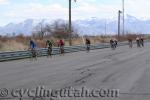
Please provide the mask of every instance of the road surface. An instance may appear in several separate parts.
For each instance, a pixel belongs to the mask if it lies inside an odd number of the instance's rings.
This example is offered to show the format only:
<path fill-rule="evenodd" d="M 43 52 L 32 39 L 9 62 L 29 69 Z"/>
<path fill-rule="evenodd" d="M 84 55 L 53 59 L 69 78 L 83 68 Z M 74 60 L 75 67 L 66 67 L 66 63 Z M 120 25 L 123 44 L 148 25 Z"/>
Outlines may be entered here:
<path fill-rule="evenodd" d="M 89 53 L 83 51 L 74 53 L 66 54 L 63 56 L 56 55 L 51 58 L 44 57 L 40 58 L 36 61 L 30 61 L 30 59 L 26 59 L 7 62 L 0 62 L 0 88 L 5 88 L 9 89 L 18 88 L 16 89 L 23 88 L 34 88 L 38 86 L 44 86 L 50 89 L 60 89 L 69 87 L 80 88 L 84 86 L 89 89 L 119 89 L 120 94 L 118 98 L 108 97 L 101 97 L 79 98 L 68 98 L 70 97 L 62 98 L 52 98 L 55 100 L 149 100 L 150 96 L 150 45 L 148 42 L 144 48 L 138 48 L 134 47 L 133 49 L 129 49 L 128 46 L 119 47 L 115 50 L 111 50 L 110 48 L 97 50 L 94 50 Z M 36 99 L 39 100 L 49 100 L 47 97 L 42 99 Z M 29 100 L 31 99 L 26 99 Z"/>

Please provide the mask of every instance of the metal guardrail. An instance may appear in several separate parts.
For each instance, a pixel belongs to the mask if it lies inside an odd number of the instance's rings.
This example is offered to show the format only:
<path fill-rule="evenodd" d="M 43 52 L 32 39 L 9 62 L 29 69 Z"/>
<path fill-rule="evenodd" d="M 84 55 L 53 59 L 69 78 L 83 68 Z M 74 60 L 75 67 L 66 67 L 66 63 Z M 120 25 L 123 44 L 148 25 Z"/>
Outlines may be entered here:
<path fill-rule="evenodd" d="M 15 52 L 4 52 L 0 53 L 0 62 L 5 61 L 14 60 L 21 59 L 30 58 L 31 56 L 31 52 L 29 51 L 17 51 Z M 64 49 L 65 53 L 69 53 L 73 52 L 84 51 L 86 50 L 86 46 L 84 45 L 80 45 L 76 46 L 65 46 Z M 91 50 L 97 49 L 101 49 L 108 48 L 110 47 L 109 43 L 100 43 L 102 44 L 91 45 L 91 49 L 90 47 Z M 43 49 L 39 49 L 37 50 L 38 54 L 38 57 L 43 56 L 47 56 L 47 49 L 45 48 L 41 48 Z M 60 54 L 59 48 L 58 47 L 54 47 L 52 50 L 52 55 L 55 55 Z M 127 43 L 119 43 L 119 46 L 127 45 Z"/>

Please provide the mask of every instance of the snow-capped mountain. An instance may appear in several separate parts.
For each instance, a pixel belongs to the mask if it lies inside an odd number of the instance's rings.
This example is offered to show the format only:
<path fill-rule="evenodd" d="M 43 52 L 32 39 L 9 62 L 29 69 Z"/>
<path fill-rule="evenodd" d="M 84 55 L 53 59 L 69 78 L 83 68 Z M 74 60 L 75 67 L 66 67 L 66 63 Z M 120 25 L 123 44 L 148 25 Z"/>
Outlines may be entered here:
<path fill-rule="evenodd" d="M 78 29 L 79 34 L 98 35 L 107 33 L 108 34 L 116 34 L 118 29 L 117 30 L 118 24 L 117 18 L 115 19 L 101 19 L 93 17 L 92 18 L 83 20 L 79 20 L 73 21 L 73 24 L 76 29 Z M 1 27 L 0 28 L 0 35 L 13 34 L 15 33 L 16 35 L 21 33 L 25 35 L 29 35 L 32 34 L 33 30 L 38 23 L 42 21 L 46 23 L 51 23 L 53 22 L 46 19 L 39 20 L 29 19 L 28 19 L 23 22 L 17 24 L 11 23 L 8 24 L 8 25 Z M 136 17 L 128 15 L 126 15 L 125 20 L 125 29 L 127 32 L 142 33 L 146 34 L 150 34 L 150 29 L 149 31 L 150 25 L 150 20 L 141 20 L 136 18 Z"/>
<path fill-rule="evenodd" d="M 26 35 L 31 34 L 33 27 L 33 19 L 29 19 L 27 20 L 26 20 L 23 22 L 17 24 L 11 23 L 10 23 L 3 27 L 0 27 L 0 34 L 4 35 L 7 34 L 16 34 L 16 35 L 21 33 L 26 34 Z"/>

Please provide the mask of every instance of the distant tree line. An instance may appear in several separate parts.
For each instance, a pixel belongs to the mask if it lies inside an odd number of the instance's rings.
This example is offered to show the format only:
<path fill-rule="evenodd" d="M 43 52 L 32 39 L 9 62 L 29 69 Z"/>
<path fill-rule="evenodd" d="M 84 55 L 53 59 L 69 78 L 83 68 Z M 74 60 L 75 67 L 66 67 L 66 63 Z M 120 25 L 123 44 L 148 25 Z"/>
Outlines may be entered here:
<path fill-rule="evenodd" d="M 57 38 L 62 38 L 67 39 L 70 35 L 69 30 L 68 23 L 64 22 L 66 21 L 61 20 L 58 20 L 54 21 L 54 22 L 50 24 L 48 23 L 44 23 L 46 22 L 42 21 L 36 25 L 36 26 L 33 31 L 33 34 L 31 34 L 35 37 L 39 37 L 37 38 L 43 39 L 45 37 L 51 37 L 49 36 Z M 72 26 L 72 30 L 71 37 L 74 38 L 79 37 L 77 30 L 74 26 Z"/>

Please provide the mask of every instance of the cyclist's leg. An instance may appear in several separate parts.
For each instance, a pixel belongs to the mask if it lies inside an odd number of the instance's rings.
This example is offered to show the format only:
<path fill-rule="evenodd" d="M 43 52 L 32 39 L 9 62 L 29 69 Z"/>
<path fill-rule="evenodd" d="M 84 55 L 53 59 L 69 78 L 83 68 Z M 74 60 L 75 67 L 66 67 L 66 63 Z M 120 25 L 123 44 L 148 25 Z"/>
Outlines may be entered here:
<path fill-rule="evenodd" d="M 130 48 L 132 48 L 132 43 L 130 41 Z"/>
<path fill-rule="evenodd" d="M 33 52 L 31 48 L 30 53 L 30 60 L 33 60 Z"/>
<path fill-rule="evenodd" d="M 62 46 L 62 53 L 64 56 L 64 46 Z"/>
<path fill-rule="evenodd" d="M 111 50 L 113 47 L 111 43 L 110 46 Z"/>
<path fill-rule="evenodd" d="M 115 50 L 116 46 L 114 42 L 113 45 L 113 50 Z"/>
<path fill-rule="evenodd" d="M 139 44 L 137 40 L 137 49 L 139 46 Z"/>
<path fill-rule="evenodd" d="M 142 47 L 144 47 L 144 41 L 142 41 Z"/>
<path fill-rule="evenodd" d="M 34 56 L 34 52 L 33 47 L 30 52 L 31 52 L 31 60 L 33 60 Z"/>
<path fill-rule="evenodd" d="M 141 49 L 141 42 L 139 40 L 139 46 Z"/>
<path fill-rule="evenodd" d="M 48 56 L 50 56 L 51 58 L 52 54 L 52 48 L 50 46 L 48 49 Z"/>
<path fill-rule="evenodd" d="M 62 53 L 62 47 L 60 45 L 59 52 L 61 56 Z"/>
<path fill-rule="evenodd" d="M 90 44 L 88 46 L 89 48 L 89 52 L 90 50 Z"/>
<path fill-rule="evenodd" d="M 90 49 L 90 45 L 87 45 L 87 50 L 89 53 Z"/>
<path fill-rule="evenodd" d="M 86 45 L 86 51 L 88 51 L 88 45 Z"/>
<path fill-rule="evenodd" d="M 117 43 L 114 43 L 115 48 L 117 48 Z"/>
<path fill-rule="evenodd" d="M 50 48 L 48 46 L 47 51 L 47 57 L 51 56 L 50 55 Z"/>
<path fill-rule="evenodd" d="M 131 46 L 131 42 L 129 42 L 129 48 L 133 47 Z"/>
<path fill-rule="evenodd" d="M 32 51 L 32 59 L 33 57 L 36 61 L 37 59 L 37 52 L 35 48 L 33 48 Z"/>
<path fill-rule="evenodd" d="M 50 48 L 50 56 L 52 56 L 52 48 Z"/>

